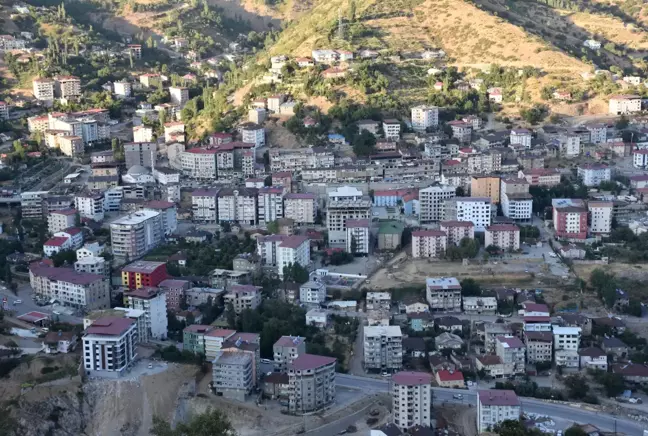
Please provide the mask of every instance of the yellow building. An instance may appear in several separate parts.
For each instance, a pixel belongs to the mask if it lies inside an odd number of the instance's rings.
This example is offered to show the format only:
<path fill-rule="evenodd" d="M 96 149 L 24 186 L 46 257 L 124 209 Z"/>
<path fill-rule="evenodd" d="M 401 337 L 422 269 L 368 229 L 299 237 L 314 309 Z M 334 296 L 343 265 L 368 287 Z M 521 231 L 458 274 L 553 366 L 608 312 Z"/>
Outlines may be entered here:
<path fill-rule="evenodd" d="M 470 195 L 473 197 L 489 197 L 494 204 L 500 204 L 500 176 L 471 176 L 471 191 Z"/>

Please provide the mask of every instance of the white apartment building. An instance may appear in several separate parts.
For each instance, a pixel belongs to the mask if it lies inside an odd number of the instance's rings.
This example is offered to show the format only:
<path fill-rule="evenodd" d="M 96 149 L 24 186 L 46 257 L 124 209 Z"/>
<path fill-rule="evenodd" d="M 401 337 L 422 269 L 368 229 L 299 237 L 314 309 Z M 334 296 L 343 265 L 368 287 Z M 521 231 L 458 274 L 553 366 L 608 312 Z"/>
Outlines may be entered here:
<path fill-rule="evenodd" d="M 90 256 L 79 259 L 74 263 L 74 267 L 75 271 L 80 272 L 100 275 L 108 279 L 110 274 L 110 266 L 103 257 L 98 257 Z"/>
<path fill-rule="evenodd" d="M 180 153 L 180 161 L 182 172 L 189 177 L 194 179 L 213 180 L 218 177 L 218 168 L 219 150 L 215 148 L 208 149 L 194 148 Z M 231 166 L 233 169 L 233 154 L 231 154 L 232 159 Z"/>
<path fill-rule="evenodd" d="M 401 126 L 399 121 L 395 119 L 387 119 L 383 121 L 383 131 L 385 139 L 392 140 L 396 140 L 400 139 L 400 134 Z"/>
<path fill-rule="evenodd" d="M 314 224 L 317 213 L 317 203 L 315 194 L 305 193 L 288 193 L 284 195 L 284 217 L 292 219 L 298 224 Z"/>
<path fill-rule="evenodd" d="M 431 106 L 419 105 L 421 106 L 416 106 L 411 109 L 411 116 L 412 128 L 416 131 L 425 131 L 427 128 L 437 126 L 439 123 L 438 116 L 439 112 L 439 108 L 435 106 Z"/>
<path fill-rule="evenodd" d="M 638 95 L 614 95 L 609 97 L 609 114 L 619 115 L 633 113 L 641 111 L 641 97 Z"/>
<path fill-rule="evenodd" d="M 311 280 L 306 283 L 300 286 L 300 303 L 311 304 L 320 304 L 325 302 L 326 298 L 326 284 Z"/>
<path fill-rule="evenodd" d="M 443 219 L 444 207 L 445 201 L 456 196 L 456 187 L 444 185 L 440 186 L 433 186 L 419 190 L 419 221 L 421 224 L 439 221 Z"/>
<path fill-rule="evenodd" d="M 306 354 L 306 340 L 304 337 L 294 336 L 281 336 L 273 345 L 273 354 L 274 368 L 275 372 L 287 372 L 288 366 L 301 355 Z"/>
<path fill-rule="evenodd" d="M 80 273 L 70 268 L 55 268 L 33 263 L 30 267 L 30 284 L 35 294 L 45 299 L 57 299 L 62 306 L 86 310 L 104 309 L 110 307 L 110 290 L 108 282 L 103 276 L 85 273 Z"/>
<path fill-rule="evenodd" d="M 223 344 L 226 340 L 231 338 L 236 332 L 235 330 L 223 329 L 212 329 L 204 334 L 203 338 L 204 342 L 205 356 L 207 361 L 213 360 L 217 354 L 221 349 Z"/>
<path fill-rule="evenodd" d="M 181 108 L 183 108 L 189 100 L 189 89 L 186 87 L 177 87 L 173 86 L 169 88 L 170 100 L 171 104 L 175 104 Z"/>
<path fill-rule="evenodd" d="M 218 221 L 237 222 L 241 224 L 254 225 L 258 224 L 257 207 L 257 202 L 258 190 L 255 188 L 240 188 L 236 189 L 230 188 L 224 188 L 219 191 L 217 208 L 218 212 Z"/>
<path fill-rule="evenodd" d="M 602 164 L 584 164 L 579 166 L 578 167 L 578 177 L 582 179 L 584 185 L 588 187 L 592 187 L 600 185 L 601 182 L 611 180 L 611 170 L 608 165 Z"/>
<path fill-rule="evenodd" d="M 569 158 L 575 157 L 581 155 L 581 138 L 579 134 L 568 133 L 564 134 L 558 138 L 560 143 L 560 152 L 562 156 Z"/>
<path fill-rule="evenodd" d="M 242 142 L 246 143 L 255 144 L 255 149 L 261 147 L 265 146 L 265 130 L 263 127 L 253 123 L 245 123 L 240 127 L 242 138 Z"/>
<path fill-rule="evenodd" d="M 133 126 L 133 141 L 136 143 L 147 143 L 153 141 L 153 128 L 148 126 L 143 125 Z"/>
<path fill-rule="evenodd" d="M 412 232 L 412 258 L 442 258 L 445 254 L 448 238 L 446 233 L 441 230 L 420 230 Z"/>
<path fill-rule="evenodd" d="M 513 365 L 513 371 L 517 374 L 525 373 L 526 351 L 526 346 L 518 337 L 508 335 L 510 336 L 500 336 L 496 338 L 496 355 L 501 358 L 503 365 Z"/>
<path fill-rule="evenodd" d="M 494 224 L 486 228 L 485 237 L 485 248 L 492 245 L 506 251 L 515 251 L 520 249 L 520 229 L 517 225 L 511 224 Z"/>
<path fill-rule="evenodd" d="M 130 82 L 123 80 L 125 81 L 115 81 L 113 84 L 113 91 L 115 95 L 119 98 L 126 98 L 132 96 L 132 85 Z"/>
<path fill-rule="evenodd" d="M 258 208 L 258 216 L 259 224 L 265 224 L 283 217 L 284 216 L 283 203 L 284 188 L 280 186 L 272 186 L 270 187 L 264 187 L 259 189 L 257 202 Z"/>
<path fill-rule="evenodd" d="M 593 144 L 605 144 L 607 141 L 607 126 L 602 123 L 596 123 L 585 125 L 585 127 L 590 133 L 590 142 Z"/>
<path fill-rule="evenodd" d="M 488 315 L 495 315 L 497 310 L 497 301 L 495 297 L 481 296 L 462 296 L 463 309 L 464 313 L 469 314 L 473 314 L 477 315 L 481 314 Z"/>
<path fill-rule="evenodd" d="M 370 246 L 370 219 L 348 219 L 346 222 L 346 229 L 347 233 L 346 238 L 346 251 L 353 254 L 368 254 Z"/>
<path fill-rule="evenodd" d="M 389 371 L 399 370 L 402 366 L 402 334 L 399 326 L 368 326 L 364 328 L 364 360 L 365 368 L 374 370 Z"/>
<path fill-rule="evenodd" d="M 76 249 L 77 259 L 82 259 L 86 257 L 94 257 L 98 256 L 104 252 L 104 247 L 97 242 L 90 243 L 85 243 L 82 248 Z"/>
<path fill-rule="evenodd" d="M 444 220 L 453 220 L 471 222 L 474 224 L 475 231 L 480 232 L 484 232 L 486 228 L 491 225 L 492 212 L 491 199 L 487 197 L 456 197 L 446 200 L 444 206 Z"/>
<path fill-rule="evenodd" d="M 525 221 L 531 221 L 533 200 L 529 192 L 529 182 L 523 178 L 502 178 L 500 186 L 500 199 L 503 215 L 514 220 Z"/>
<path fill-rule="evenodd" d="M 168 236 L 176 231 L 177 227 L 177 208 L 176 203 L 162 200 L 154 200 L 145 204 L 144 211 L 148 211 L 159 212 L 161 215 L 162 228 L 163 234 Z"/>
<path fill-rule="evenodd" d="M 612 229 L 611 229 L 613 214 L 613 203 L 604 201 L 589 201 L 588 205 L 590 222 L 589 227 L 589 231 L 594 234 L 609 234 Z"/>
<path fill-rule="evenodd" d="M 519 144 L 527 148 L 531 148 L 532 134 L 530 130 L 526 129 L 518 128 L 520 129 L 512 129 L 510 133 L 510 144 L 514 145 L 515 144 Z"/>
<path fill-rule="evenodd" d="M 51 212 L 48 217 L 48 231 L 52 234 L 66 229 L 75 225 L 77 211 L 73 209 L 65 209 Z"/>
<path fill-rule="evenodd" d="M 89 193 L 83 193 L 75 195 L 75 208 L 81 217 L 90 219 L 94 221 L 102 221 L 104 218 L 104 194 L 99 192 L 91 192 Z"/>
<path fill-rule="evenodd" d="M 581 331 L 581 327 L 562 327 L 555 325 L 552 328 L 554 340 L 554 360 L 557 366 L 561 366 L 565 368 L 579 368 L 579 358 L 578 351 L 580 343 Z"/>
<path fill-rule="evenodd" d="M 436 277 L 426 279 L 426 299 L 432 311 L 461 312 L 461 286 L 458 280 L 453 277 Z"/>
<path fill-rule="evenodd" d="M 55 83 L 53 79 L 45 78 L 37 78 L 33 80 L 33 93 L 35 98 L 40 101 L 54 101 Z"/>
<path fill-rule="evenodd" d="M 218 221 L 218 189 L 199 189 L 192 192 L 191 196 L 192 204 L 192 217 L 194 222 L 217 223 Z"/>
<path fill-rule="evenodd" d="M 477 425 L 478 433 L 492 430 L 494 426 L 506 420 L 519 420 L 521 412 L 521 406 L 518 398 L 514 391 L 510 390 L 494 390 L 479 390 L 477 397 Z"/>
<path fill-rule="evenodd" d="M 119 377 L 131 366 L 137 356 L 136 345 L 138 338 L 136 322 L 130 318 L 112 317 L 105 317 L 96 320 L 87 328 L 83 337 L 83 358 L 84 368 L 87 375 L 97 375 Z"/>
<path fill-rule="evenodd" d="M 447 242 L 446 246 L 451 244 L 454 245 L 459 245 L 460 241 L 465 238 L 474 239 L 474 225 L 472 222 L 456 221 L 442 221 L 439 223 L 441 232 L 446 233 L 447 237 Z"/>
<path fill-rule="evenodd" d="M 392 409 L 394 417 L 394 424 L 403 430 L 407 430 L 415 426 L 431 427 L 431 417 L 432 403 L 431 390 L 432 374 L 421 372 L 402 371 L 393 375 L 391 379 L 390 388 L 392 399 Z"/>
<path fill-rule="evenodd" d="M 359 220 L 371 218 L 371 201 L 369 197 L 363 195 L 361 191 L 355 188 L 344 186 L 328 192 L 327 225 L 329 244 L 332 246 L 347 248 L 347 220 Z"/>
<path fill-rule="evenodd" d="M 127 308 L 142 310 L 145 312 L 147 335 L 150 338 L 158 340 L 166 339 L 168 328 L 167 307 L 165 293 L 155 288 L 149 288 L 143 287 L 129 292 L 124 292 L 124 302 Z"/>
<path fill-rule="evenodd" d="M 293 264 L 298 264 L 303 267 L 307 268 L 310 263 L 310 240 L 305 235 L 294 235 L 290 236 L 282 235 L 271 235 L 257 238 L 257 251 L 262 265 L 277 267 L 278 274 L 282 277 L 284 267 Z"/>
<path fill-rule="evenodd" d="M 142 210 L 117 219 L 110 224 L 112 252 L 115 256 L 136 259 L 142 256 L 155 247 L 162 241 L 164 234 L 162 221 L 164 217 L 158 212 L 147 210 Z"/>
<path fill-rule="evenodd" d="M 235 313 L 239 314 L 246 309 L 254 309 L 260 305 L 262 299 L 261 292 L 261 287 L 250 285 L 233 285 L 228 288 L 228 293 L 224 296 L 224 300 L 226 307 L 231 304 Z"/>
<path fill-rule="evenodd" d="M 632 151 L 633 159 L 633 165 L 637 168 L 644 169 L 648 167 L 648 149 L 636 149 Z"/>

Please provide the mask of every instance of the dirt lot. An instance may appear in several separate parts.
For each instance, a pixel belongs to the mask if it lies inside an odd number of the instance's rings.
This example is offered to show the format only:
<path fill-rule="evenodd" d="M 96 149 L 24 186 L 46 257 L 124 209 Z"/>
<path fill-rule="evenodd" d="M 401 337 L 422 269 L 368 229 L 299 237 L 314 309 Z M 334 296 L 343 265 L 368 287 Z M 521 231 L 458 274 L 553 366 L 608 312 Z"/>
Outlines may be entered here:
<path fill-rule="evenodd" d="M 469 436 L 477 435 L 476 420 L 476 408 L 472 408 L 465 406 L 451 405 L 440 407 L 436 406 L 437 412 L 437 418 L 447 423 L 448 427 L 458 432 L 462 435 Z"/>
<path fill-rule="evenodd" d="M 612 273 L 621 278 L 626 278 L 636 280 L 645 280 L 648 276 L 648 265 L 620 263 L 613 263 L 606 265 L 574 265 L 573 268 L 575 273 L 582 279 L 589 283 L 589 279 L 592 271 L 598 268 L 604 269 L 608 273 Z"/>

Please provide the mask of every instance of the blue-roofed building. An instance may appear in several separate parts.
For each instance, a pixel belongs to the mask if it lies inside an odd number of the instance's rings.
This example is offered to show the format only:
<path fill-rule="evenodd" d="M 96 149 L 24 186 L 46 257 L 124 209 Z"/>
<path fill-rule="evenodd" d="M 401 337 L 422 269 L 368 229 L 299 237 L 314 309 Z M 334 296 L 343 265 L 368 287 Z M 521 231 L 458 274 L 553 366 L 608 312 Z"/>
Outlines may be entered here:
<path fill-rule="evenodd" d="M 334 133 L 332 134 L 328 134 L 328 140 L 330 143 L 343 145 L 347 144 L 345 137 L 343 135 Z"/>

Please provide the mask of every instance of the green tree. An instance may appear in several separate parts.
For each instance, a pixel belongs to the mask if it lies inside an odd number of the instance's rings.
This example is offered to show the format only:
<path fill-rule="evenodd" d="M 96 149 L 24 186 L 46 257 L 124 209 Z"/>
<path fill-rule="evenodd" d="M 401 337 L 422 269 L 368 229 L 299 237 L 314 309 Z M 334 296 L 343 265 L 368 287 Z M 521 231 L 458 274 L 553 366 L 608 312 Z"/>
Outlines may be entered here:
<path fill-rule="evenodd" d="M 186 423 L 181 423 L 177 424 L 175 429 L 172 428 L 170 423 L 158 416 L 154 416 L 151 434 L 155 436 L 236 436 L 237 434 L 232 425 L 226 416 L 222 411 L 214 409 L 209 409 L 204 413 L 194 416 Z"/>
<path fill-rule="evenodd" d="M 354 255 L 357 251 L 358 246 L 356 237 L 353 235 L 351 236 L 350 247 L 350 252 Z"/>
<path fill-rule="evenodd" d="M 587 379 L 581 375 L 577 374 L 573 374 L 566 377 L 564 381 L 564 384 L 568 391 L 569 397 L 575 399 L 582 399 L 588 395 L 589 387 Z"/>
<path fill-rule="evenodd" d="M 232 303 L 228 303 L 226 307 L 226 309 L 225 314 L 228 325 L 231 329 L 236 327 L 236 314 Z"/>
<path fill-rule="evenodd" d="M 581 428 L 576 426 L 572 426 L 564 432 L 564 436 L 587 436 L 588 434 L 586 431 Z"/>
<path fill-rule="evenodd" d="M 355 22 L 356 18 L 356 8 L 357 8 L 355 0 L 351 0 L 349 4 L 348 19 L 351 22 Z"/>
<path fill-rule="evenodd" d="M 461 282 L 462 296 L 479 296 L 482 294 L 482 290 L 480 284 L 472 278 L 467 278 Z"/>
<path fill-rule="evenodd" d="M 625 115 L 621 115 L 615 124 L 615 128 L 618 130 L 622 130 L 627 128 L 629 124 L 629 120 L 627 116 Z"/>
<path fill-rule="evenodd" d="M 267 230 L 272 234 L 279 234 L 279 224 L 277 220 L 273 220 L 275 221 L 271 221 L 266 224 Z"/>

